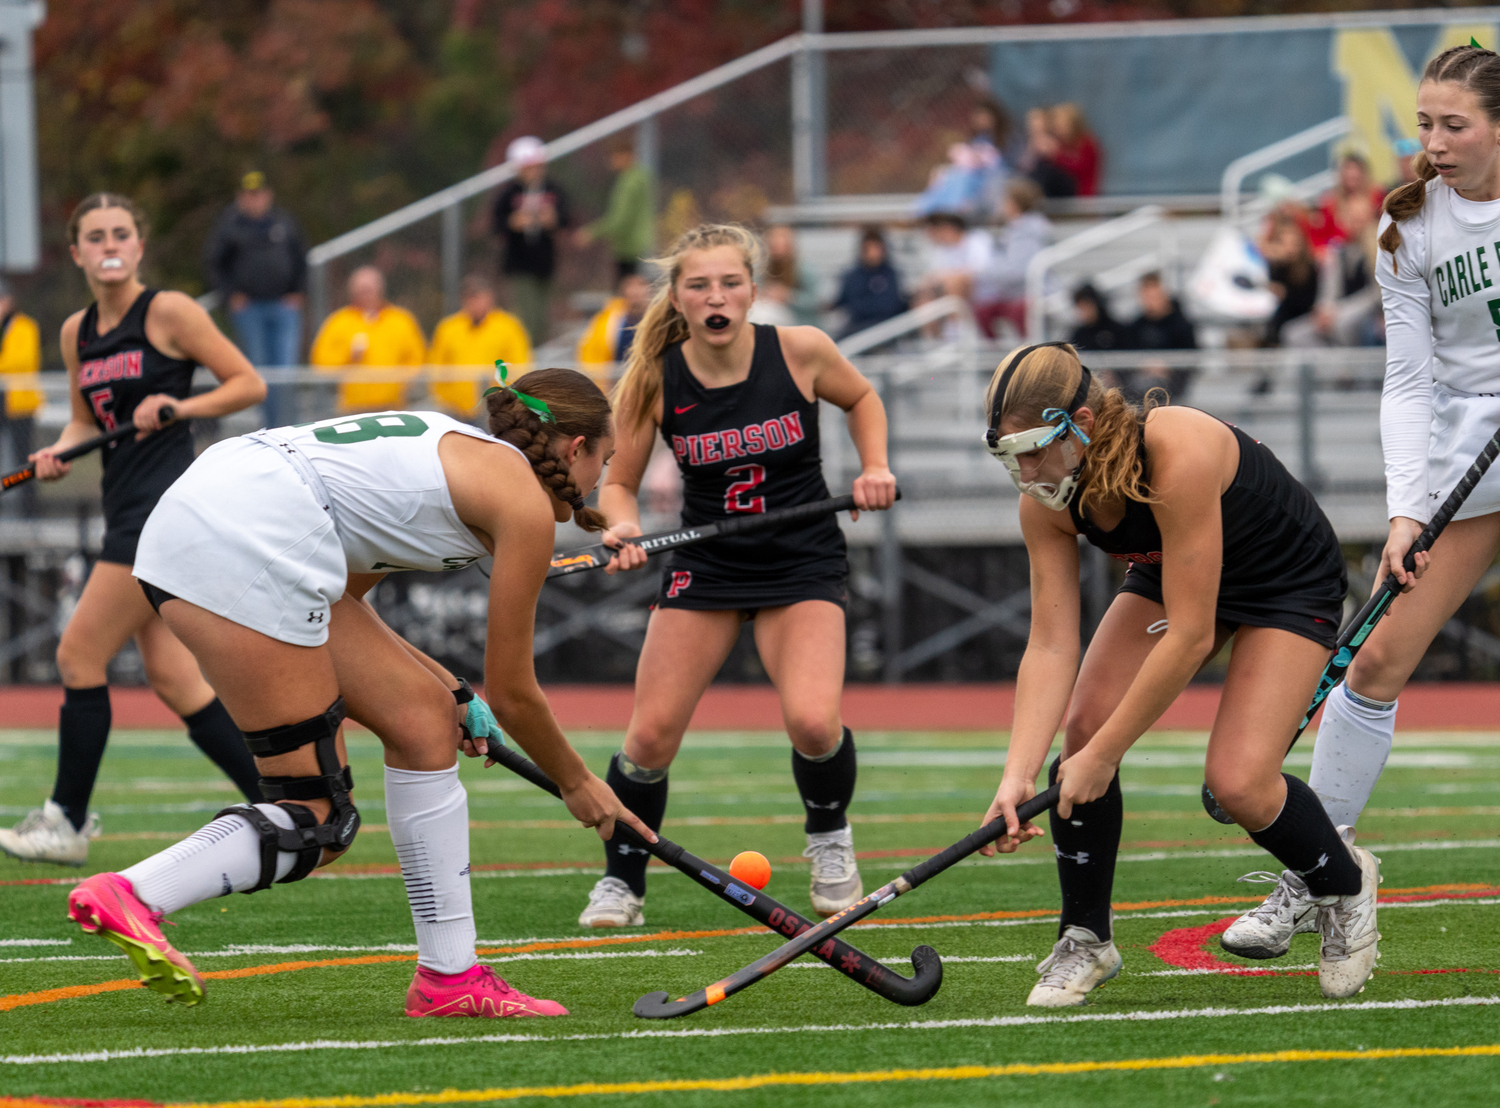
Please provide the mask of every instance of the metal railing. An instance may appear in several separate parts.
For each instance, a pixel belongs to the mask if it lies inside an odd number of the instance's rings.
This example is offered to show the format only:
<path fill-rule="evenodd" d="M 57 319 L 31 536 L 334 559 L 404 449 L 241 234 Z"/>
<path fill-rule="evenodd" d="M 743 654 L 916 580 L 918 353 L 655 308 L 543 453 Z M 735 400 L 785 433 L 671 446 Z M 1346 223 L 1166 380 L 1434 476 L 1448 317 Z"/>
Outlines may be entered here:
<path fill-rule="evenodd" d="M 1026 272 L 1026 330 L 1029 341 L 1041 341 L 1046 331 L 1046 316 L 1049 306 L 1048 277 L 1060 263 L 1089 254 L 1108 244 L 1163 224 L 1167 217 L 1165 209 L 1157 205 L 1145 205 L 1130 213 L 1097 225 L 1043 249 L 1031 259 Z M 1152 252 L 1152 262 L 1143 269 L 1131 263 L 1126 263 L 1129 273 L 1134 276 L 1161 264 L 1157 252 Z M 1117 285 L 1131 279 L 1112 272 L 1108 278 Z"/>
<path fill-rule="evenodd" d="M 1236 159 L 1227 166 L 1221 178 L 1221 211 L 1225 220 L 1232 223 L 1241 222 L 1242 184 L 1251 175 L 1310 150 L 1335 141 L 1352 131 L 1353 123 L 1348 117 L 1338 116 Z M 1333 184 L 1333 174 L 1326 170 L 1294 183 L 1298 197 L 1316 195 Z"/>

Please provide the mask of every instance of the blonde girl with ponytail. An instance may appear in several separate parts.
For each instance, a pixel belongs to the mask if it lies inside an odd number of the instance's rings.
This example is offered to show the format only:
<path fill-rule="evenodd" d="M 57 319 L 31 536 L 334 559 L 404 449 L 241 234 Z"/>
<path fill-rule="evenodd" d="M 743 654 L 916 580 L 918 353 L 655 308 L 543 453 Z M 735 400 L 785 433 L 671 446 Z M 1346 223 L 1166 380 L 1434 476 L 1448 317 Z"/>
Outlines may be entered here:
<path fill-rule="evenodd" d="M 895 480 L 887 466 L 886 417 L 877 393 L 820 329 L 755 325 L 747 320 L 764 251 L 755 236 L 738 225 L 704 225 L 686 233 L 658 263 L 662 276 L 640 324 L 614 398 L 618 448 L 598 501 L 614 538 L 626 541 L 608 571 L 638 570 L 647 558 L 627 540 L 641 533 L 637 492 L 658 433 L 673 452 L 684 480 L 684 525 L 826 499 L 819 455 L 818 402 L 824 399 L 844 409 L 862 467 L 851 491 L 860 510 L 888 509 L 895 498 Z M 674 553 L 666 565 L 638 665 L 634 711 L 622 750 L 611 759 L 607 781 L 628 807 L 656 829 L 667 807 L 667 774 L 698 701 L 734 646 L 743 623 L 752 619 L 760 659 L 778 692 L 791 745 L 792 772 L 805 807 L 812 905 L 822 916 L 832 915 L 863 895 L 845 811 L 855 788 L 854 737 L 842 724 L 839 708 L 844 671 L 847 556 L 837 520 L 827 516 L 779 530 L 700 544 Z M 584 927 L 636 926 L 644 922 L 645 856 L 606 848 L 606 870 L 579 919 Z"/>
<path fill-rule="evenodd" d="M 1057 730 L 1065 731 L 1062 752 L 1047 774 L 1062 790 L 1050 823 L 1064 903 L 1058 940 L 1027 1003 L 1044 1007 L 1074 1006 L 1118 972 L 1122 961 L 1113 943 L 1110 893 L 1123 816 L 1118 766 L 1133 743 L 1157 721 L 1205 663 L 1233 643 L 1221 704 L 1209 741 L 1204 777 L 1222 807 L 1309 890 L 1324 930 L 1320 983 L 1328 997 L 1358 993 L 1375 964 L 1377 859 L 1345 843 L 1308 785 L 1281 772 L 1281 764 L 1334 646 L 1346 584 L 1342 553 L 1332 529 L 1311 494 L 1291 477 L 1270 451 L 1237 429 L 1193 408 L 1131 405 L 1092 376 L 1069 344 L 1049 343 L 1014 351 L 996 369 L 987 398 L 989 450 L 1006 465 L 1021 492 L 1019 518 L 1031 565 L 1032 629 L 1018 675 L 1013 727 L 1002 781 L 984 821 L 1005 817 L 1010 835 L 996 846 L 1006 853 L 1043 831 L 1017 822 L 1015 806 L 1032 796 Z M 1127 565 L 1126 577 L 1080 661 L 1079 536 Z M 1256 936 L 1226 934 L 1224 946 L 1244 954 Z"/>

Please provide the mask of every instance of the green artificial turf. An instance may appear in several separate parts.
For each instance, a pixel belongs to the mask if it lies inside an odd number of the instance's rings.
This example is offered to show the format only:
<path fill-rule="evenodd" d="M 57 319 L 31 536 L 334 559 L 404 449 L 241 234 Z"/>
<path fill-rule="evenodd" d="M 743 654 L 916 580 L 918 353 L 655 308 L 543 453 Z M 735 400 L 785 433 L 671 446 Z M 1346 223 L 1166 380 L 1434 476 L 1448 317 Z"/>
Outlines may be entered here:
<path fill-rule="evenodd" d="M 720 1005 L 682 1020 L 652 1023 L 631 1016 L 634 999 L 658 988 L 683 996 L 774 948 L 772 935 L 676 936 L 647 942 L 495 953 L 496 971 L 525 991 L 562 1001 L 573 1013 L 564 1020 L 411 1021 L 400 1010 L 413 962 L 314 968 L 209 982 L 207 1003 L 187 1010 L 135 989 L 0 1010 L 0 1095 L 200 1102 L 740 1077 L 767 1073 L 852 1072 L 1304 1051 L 1481 1046 L 1500 1043 L 1500 1005 L 1359 1009 L 1362 1003 L 1500 997 L 1495 895 L 1381 909 L 1382 967 L 1356 1001 L 1324 1002 L 1314 976 L 1151 975 L 1173 968 L 1148 949 L 1171 930 L 1203 927 L 1251 906 L 1159 903 L 1260 894 L 1270 887 L 1235 883 L 1242 873 L 1276 866 L 1235 828 L 1213 824 L 1198 807 L 1203 735 L 1150 734 L 1124 764 L 1127 819 L 1115 891 L 1124 972 L 1081 1009 L 1049 1014 L 1024 1005 L 1057 924 L 1020 918 L 859 927 L 844 937 L 895 966 L 920 942 L 949 958 L 940 994 L 917 1010 L 894 1006 L 825 968 L 790 967 Z M 1500 1056 L 1221 1063 L 1190 1068 L 584 1096 L 568 1102 L 621 1104 L 851 1104 L 1197 1104 L 1490 1103 L 1500 1082 Z M 349 744 L 366 828 L 332 877 L 204 903 L 176 913 L 170 936 L 205 972 L 407 950 L 415 942 L 399 876 L 370 871 L 395 864 L 380 802 L 378 744 L 358 733 Z M 1360 828 L 1361 842 L 1382 854 L 1386 890 L 1500 882 L 1500 735 L 1403 735 Z M 486 949 L 600 938 L 575 925 L 602 854 L 593 833 L 567 826 L 562 805 L 500 769 L 467 763 L 479 938 Z M 983 812 L 998 780 L 1004 737 L 963 733 L 862 734 L 855 839 L 867 890 L 965 834 Z M 808 913 L 802 837 L 783 735 L 691 735 L 674 767 L 667 835 L 721 865 L 741 849 L 761 850 L 775 865 L 769 893 Z M 0 859 L 0 883 L 120 869 L 202 824 L 235 795 L 179 733 L 121 732 L 113 738 L 94 801 L 105 830 L 83 872 Z M 64 919 L 67 886 L 0 884 L 0 998 L 128 977 L 126 959 Z M 967 862 L 882 910 L 877 921 L 1057 909 L 1057 884 L 1045 838 L 1010 859 Z M 751 922 L 671 870 L 652 869 L 645 927 L 624 934 L 735 929 Z M 11 822 L 46 795 L 55 759 L 50 732 L 0 731 L 0 819 Z M 600 772 L 619 735 L 579 733 L 574 740 Z M 1263 969 L 1316 963 L 1317 936 L 1303 935 L 1281 963 L 1241 963 Z M 128 1050 L 177 1052 L 166 1056 L 36 1062 L 35 1056 Z M 311 1050 L 225 1053 L 217 1048 L 323 1042 Z M 1223 1014 L 1104 1020 L 1089 1017 L 1218 1010 Z M 215 956 L 242 943 L 278 949 Z M 1272 1006 L 1311 1006 L 1315 1011 L 1251 1013 Z M 1310 745 L 1290 760 L 1304 775 Z"/>

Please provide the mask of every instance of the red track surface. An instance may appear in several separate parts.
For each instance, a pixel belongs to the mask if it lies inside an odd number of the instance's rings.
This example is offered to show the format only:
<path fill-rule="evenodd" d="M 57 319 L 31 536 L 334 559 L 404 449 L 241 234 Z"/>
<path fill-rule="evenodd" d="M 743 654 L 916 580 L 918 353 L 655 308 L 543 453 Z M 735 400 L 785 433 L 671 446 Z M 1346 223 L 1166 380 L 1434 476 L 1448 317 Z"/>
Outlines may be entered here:
<path fill-rule="evenodd" d="M 1008 730 L 1013 712 L 1014 685 L 1013 684 L 846 685 L 843 701 L 843 719 L 853 730 Z M 1398 727 L 1404 730 L 1455 729 L 1500 729 L 1500 684 L 1444 683 L 1411 686 L 1402 696 Z M 775 692 L 768 686 L 717 685 L 709 690 L 691 721 L 694 730 L 779 730 L 783 726 Z M 562 726 L 571 730 L 623 730 L 629 719 L 633 695 L 630 685 L 551 685 L 545 689 Z M 0 686 L 0 727 L 54 728 L 63 694 L 59 686 Z M 167 728 L 180 726 L 180 720 L 146 688 L 112 689 L 113 725 L 122 728 Z M 1208 730 L 1217 707 L 1220 692 L 1216 686 L 1190 686 L 1163 717 L 1159 726 L 1166 729 Z"/>

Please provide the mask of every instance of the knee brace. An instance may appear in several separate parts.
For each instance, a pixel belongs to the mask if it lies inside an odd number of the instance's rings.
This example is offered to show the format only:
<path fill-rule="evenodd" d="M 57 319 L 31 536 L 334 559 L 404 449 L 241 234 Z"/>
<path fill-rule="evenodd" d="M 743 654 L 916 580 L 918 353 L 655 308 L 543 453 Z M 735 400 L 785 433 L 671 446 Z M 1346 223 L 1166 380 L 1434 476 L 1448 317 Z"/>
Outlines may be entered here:
<path fill-rule="evenodd" d="M 261 838 L 261 876 L 251 893 L 267 888 L 273 883 L 279 851 L 298 854 L 297 862 L 280 884 L 303 880 L 317 865 L 325 848 L 340 853 L 352 844 L 361 820 L 349 796 L 353 780 L 349 769 L 339 765 L 335 739 L 346 710 L 341 696 L 322 714 L 295 724 L 244 734 L 252 755 L 269 758 L 313 744 L 320 772 L 319 776 L 260 778 L 260 786 L 267 801 L 295 801 L 327 798 L 333 802 L 328 821 L 320 824 L 314 812 L 302 804 L 290 803 L 280 805 L 294 821 L 294 828 L 282 829 L 252 805 L 235 805 L 221 811 L 215 816 L 235 815 L 246 820 Z"/>

